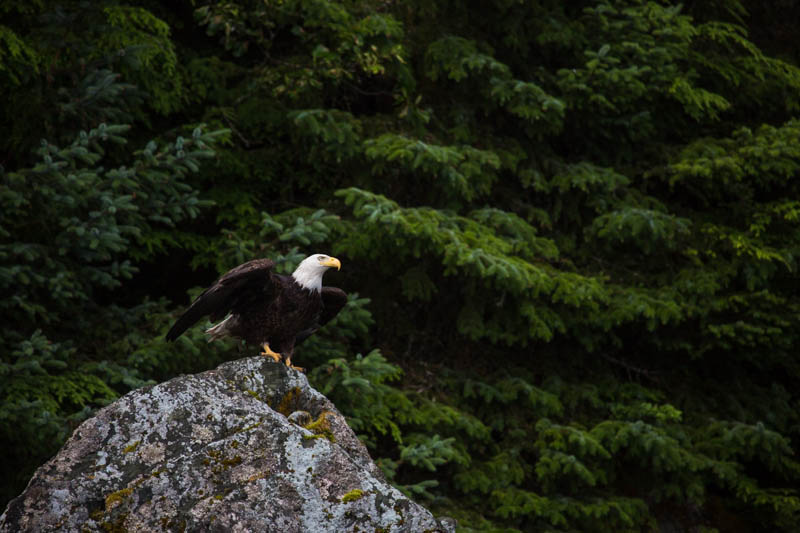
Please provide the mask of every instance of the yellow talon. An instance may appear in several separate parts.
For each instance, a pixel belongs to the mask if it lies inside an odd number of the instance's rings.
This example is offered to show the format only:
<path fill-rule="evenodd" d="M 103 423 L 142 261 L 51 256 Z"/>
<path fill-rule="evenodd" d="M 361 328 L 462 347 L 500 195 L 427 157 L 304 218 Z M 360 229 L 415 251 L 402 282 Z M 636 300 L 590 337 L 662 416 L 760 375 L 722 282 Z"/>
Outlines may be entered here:
<path fill-rule="evenodd" d="M 301 372 L 305 372 L 305 369 L 302 367 L 295 366 L 291 364 L 291 356 L 286 358 L 285 362 L 286 366 L 287 366 L 297 371 Z"/>
<path fill-rule="evenodd" d="M 272 351 L 269 346 L 268 343 L 264 343 L 262 346 L 263 351 L 259 354 L 263 356 L 268 356 L 272 358 L 275 362 L 279 362 L 282 357 L 279 353 Z"/>

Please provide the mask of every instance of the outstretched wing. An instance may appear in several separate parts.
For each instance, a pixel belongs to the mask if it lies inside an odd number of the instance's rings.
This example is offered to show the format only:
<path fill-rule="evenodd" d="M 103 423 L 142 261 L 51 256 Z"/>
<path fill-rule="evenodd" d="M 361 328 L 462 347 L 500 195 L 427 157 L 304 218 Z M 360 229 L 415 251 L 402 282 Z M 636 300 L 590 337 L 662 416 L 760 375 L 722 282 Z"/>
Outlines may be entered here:
<path fill-rule="evenodd" d="M 335 317 L 347 303 L 347 294 L 340 288 L 323 286 L 321 290 L 322 308 L 317 322 L 312 326 L 298 333 L 295 340 L 295 345 L 298 345 Z"/>
<path fill-rule="evenodd" d="M 272 270 L 274 262 L 268 259 L 256 259 L 238 266 L 227 272 L 197 298 L 176 322 L 166 335 L 167 341 L 173 341 L 185 331 L 203 317 L 209 315 L 212 321 L 216 321 L 226 316 L 233 308 L 246 304 L 252 300 L 263 300 L 273 297 L 276 289 L 276 282 L 273 276 Z"/>

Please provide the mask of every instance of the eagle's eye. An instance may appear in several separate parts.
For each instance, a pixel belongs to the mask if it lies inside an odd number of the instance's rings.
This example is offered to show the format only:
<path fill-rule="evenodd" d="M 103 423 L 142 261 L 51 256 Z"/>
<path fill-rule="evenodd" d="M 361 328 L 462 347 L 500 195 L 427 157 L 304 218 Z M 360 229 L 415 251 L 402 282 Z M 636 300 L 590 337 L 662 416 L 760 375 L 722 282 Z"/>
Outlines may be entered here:
<path fill-rule="evenodd" d="M 329 258 L 326 256 L 322 255 L 318 257 L 318 261 L 321 262 L 326 260 Z"/>

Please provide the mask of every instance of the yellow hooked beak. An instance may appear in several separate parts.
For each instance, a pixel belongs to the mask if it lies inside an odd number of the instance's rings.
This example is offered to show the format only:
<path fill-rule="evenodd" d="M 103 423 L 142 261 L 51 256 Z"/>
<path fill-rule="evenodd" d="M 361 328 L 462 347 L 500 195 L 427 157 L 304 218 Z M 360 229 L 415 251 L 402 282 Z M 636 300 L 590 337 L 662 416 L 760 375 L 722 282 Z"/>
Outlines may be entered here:
<path fill-rule="evenodd" d="M 328 267 L 336 267 L 337 270 L 340 270 L 341 266 L 341 264 L 340 260 L 334 257 L 329 257 L 325 260 L 320 262 L 322 265 Z"/>

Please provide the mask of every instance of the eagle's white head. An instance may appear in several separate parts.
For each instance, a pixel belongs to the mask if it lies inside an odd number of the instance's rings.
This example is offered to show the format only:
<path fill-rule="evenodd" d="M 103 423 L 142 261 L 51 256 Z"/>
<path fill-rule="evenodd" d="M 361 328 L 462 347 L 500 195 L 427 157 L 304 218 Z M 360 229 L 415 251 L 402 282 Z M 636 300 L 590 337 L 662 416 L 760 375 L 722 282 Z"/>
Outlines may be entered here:
<path fill-rule="evenodd" d="M 339 270 L 341 266 L 341 262 L 336 258 L 323 254 L 314 254 L 303 260 L 292 274 L 293 279 L 302 287 L 311 290 L 320 291 L 322 286 L 322 277 L 328 268 L 335 267 Z"/>

